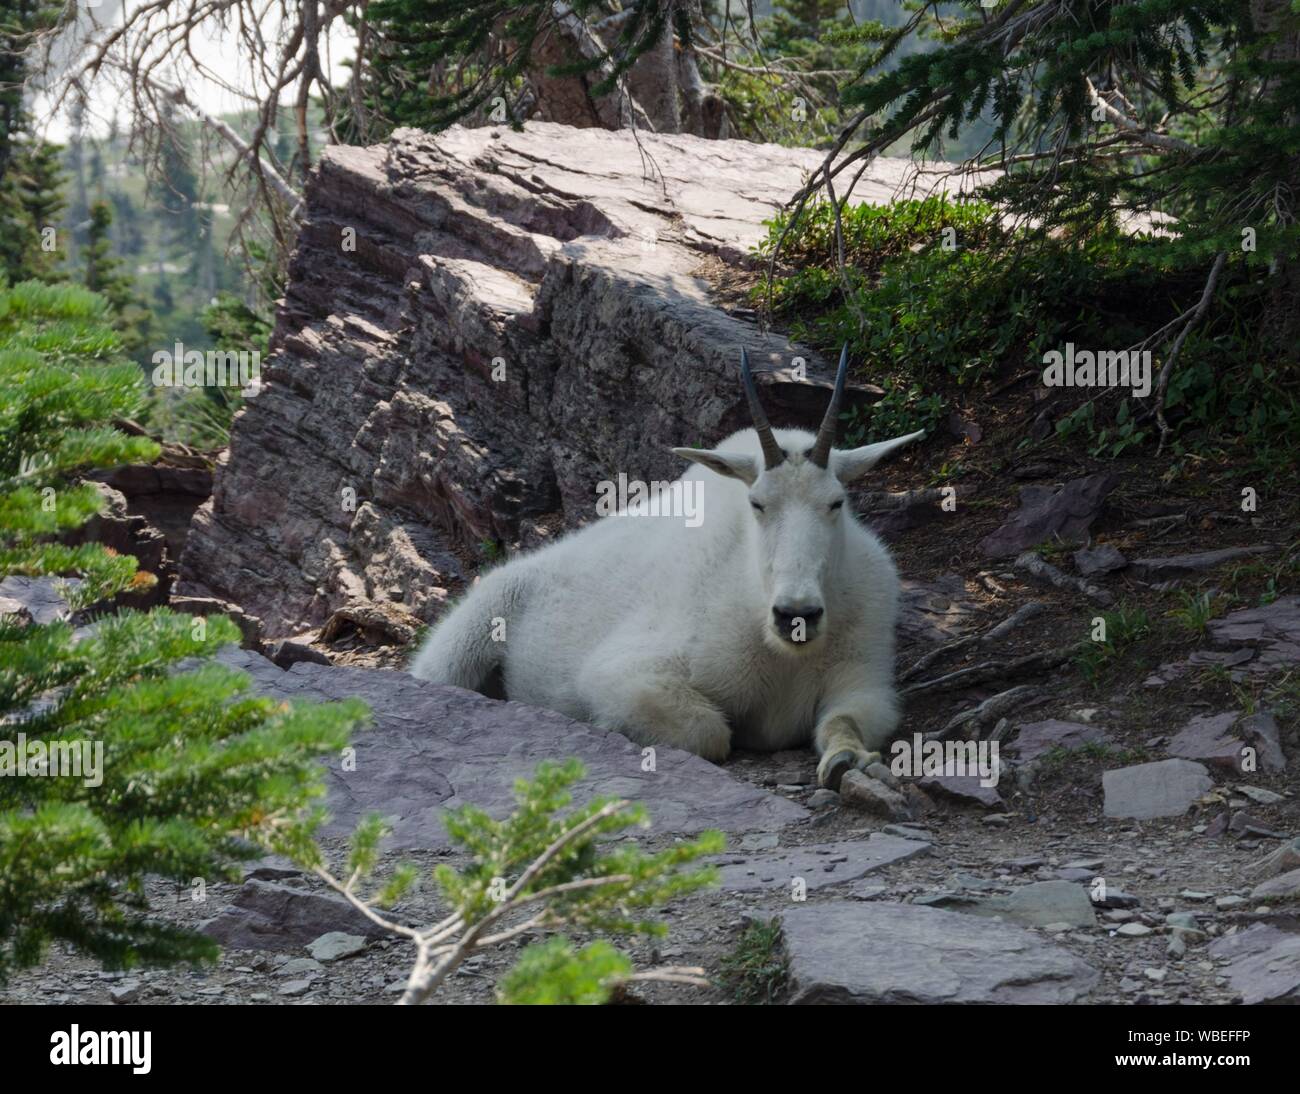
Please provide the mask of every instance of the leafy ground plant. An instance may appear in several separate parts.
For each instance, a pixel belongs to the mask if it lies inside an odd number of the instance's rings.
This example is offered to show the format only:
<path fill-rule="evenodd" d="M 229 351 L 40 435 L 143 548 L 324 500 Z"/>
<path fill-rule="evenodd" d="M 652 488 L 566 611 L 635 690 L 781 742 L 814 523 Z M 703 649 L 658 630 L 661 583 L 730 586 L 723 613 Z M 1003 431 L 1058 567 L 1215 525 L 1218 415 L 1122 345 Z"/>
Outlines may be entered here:
<path fill-rule="evenodd" d="M 1114 609 L 1103 613 L 1100 617 L 1103 623 L 1102 635 L 1084 646 L 1077 659 L 1078 668 L 1091 683 L 1097 683 L 1107 668 L 1114 664 L 1118 658 L 1152 633 L 1153 628 L 1150 617 L 1144 608 L 1135 605 L 1121 604 Z"/>
<path fill-rule="evenodd" d="M 778 917 L 766 921 L 758 920 L 749 924 L 742 933 L 734 949 L 722 962 L 722 979 L 736 1002 L 743 1004 L 769 1004 L 775 1002 L 785 991 L 788 980 L 788 961 L 783 948 L 781 922 Z"/>
<path fill-rule="evenodd" d="M 356 830 L 342 877 L 331 871 L 314 842 L 288 839 L 279 849 L 305 864 L 377 924 L 413 943 L 415 956 L 401 1004 L 424 1003 L 470 955 L 526 935 L 566 927 L 624 935 L 662 935 L 667 928 L 642 913 L 716 882 L 714 866 L 691 866 L 702 856 L 723 850 L 723 835 L 713 831 L 652 854 L 617 836 L 649 823 L 642 805 L 601 797 L 571 810 L 571 787 L 586 773 L 577 759 L 541 763 L 530 780 L 515 781 L 516 811 L 501 822 L 470 805 L 449 813 L 445 822 L 453 844 L 473 857 L 462 869 L 440 864 L 432 875 L 449 913 L 439 922 L 423 927 L 411 927 L 381 912 L 409 892 L 419 876 L 414 866 L 400 865 L 367 897 L 358 890 L 375 876 L 385 825 L 379 816 L 368 817 Z M 502 1003 L 604 1003 L 629 982 L 650 979 L 706 986 L 702 969 L 670 967 L 635 972 L 629 959 L 603 939 L 579 949 L 562 935 L 528 947 L 497 988 Z"/>
<path fill-rule="evenodd" d="M 1181 589 L 1178 594 L 1179 606 L 1169 611 L 1167 615 L 1172 618 L 1183 628 L 1196 637 L 1204 636 L 1207 631 L 1209 622 L 1221 614 L 1227 605 L 1227 598 L 1211 590 L 1196 592 Z"/>

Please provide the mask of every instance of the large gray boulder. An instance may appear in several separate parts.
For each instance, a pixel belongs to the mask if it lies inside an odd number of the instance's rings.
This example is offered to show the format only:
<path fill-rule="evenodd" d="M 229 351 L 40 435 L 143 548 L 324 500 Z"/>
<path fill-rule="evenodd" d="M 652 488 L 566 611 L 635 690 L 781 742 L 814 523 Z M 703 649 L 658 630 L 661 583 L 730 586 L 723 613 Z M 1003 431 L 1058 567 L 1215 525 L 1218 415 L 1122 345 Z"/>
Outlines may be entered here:
<path fill-rule="evenodd" d="M 327 147 L 306 191 L 306 213 L 260 391 L 234 424 L 228 458 L 217 470 L 214 496 L 196 515 L 182 562 L 181 592 L 235 601 L 264 621 L 269 639 L 321 624 L 350 599 L 400 603 L 429 622 L 462 584 L 454 556 L 487 540 L 528 546 L 595 517 L 596 484 L 620 473 L 647 481 L 674 479 L 683 468 L 668 448 L 714 441 L 748 423 L 737 375 L 737 347 L 747 344 L 774 425 L 815 425 L 824 411 L 832 369 L 820 356 L 779 336 L 762 334 L 745 302 L 728 311 L 716 303 L 701 271 L 723 284 L 747 263 L 769 220 L 824 159 L 820 151 L 530 122 L 523 129 L 455 127 L 435 135 L 401 129 L 382 147 Z M 876 158 L 856 187 L 854 200 L 887 202 L 913 169 L 907 161 Z M 877 397 L 880 389 L 863 384 L 850 389 L 850 402 Z"/>
<path fill-rule="evenodd" d="M 641 747 L 618 734 L 523 704 L 494 700 L 457 688 L 435 686 L 403 672 L 326 666 L 302 661 L 286 672 L 249 650 L 224 650 L 220 659 L 252 674 L 258 693 L 286 699 L 331 700 L 358 696 L 371 707 L 373 726 L 354 735 L 355 761 L 335 758 L 327 764 L 331 821 L 324 830 L 326 835 L 348 835 L 361 817 L 376 811 L 388 817 L 394 829 L 386 847 L 442 849 L 449 845 L 441 818 L 446 810 L 470 803 L 502 818 L 514 809 L 514 779 L 531 776 L 538 762 L 577 757 L 588 771 L 573 792 L 577 801 L 608 794 L 644 803 L 650 815 L 653 835 L 690 834 L 714 827 L 730 832 L 772 829 L 807 817 L 807 811 L 795 803 L 737 779 L 718 766 L 686 752 L 662 747 L 655 749 L 651 771 Z"/>

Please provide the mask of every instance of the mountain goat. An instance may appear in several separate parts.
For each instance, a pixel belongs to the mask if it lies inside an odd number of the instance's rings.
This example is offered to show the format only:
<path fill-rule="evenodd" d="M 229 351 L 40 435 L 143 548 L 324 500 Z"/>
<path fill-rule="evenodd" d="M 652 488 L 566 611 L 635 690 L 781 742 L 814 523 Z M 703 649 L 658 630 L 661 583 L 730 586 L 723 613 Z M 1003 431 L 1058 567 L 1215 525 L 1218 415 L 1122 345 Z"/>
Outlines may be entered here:
<path fill-rule="evenodd" d="M 712 450 L 672 449 L 694 465 L 655 501 L 691 492 L 701 504 L 697 519 L 660 513 L 661 504 L 627 508 L 487 573 L 434 628 L 410 668 L 417 678 L 505 696 L 616 731 L 638 742 L 678 747 L 719 762 L 735 747 L 774 750 L 814 745 L 819 755 L 818 783 L 837 790 L 846 771 L 871 764 L 896 727 L 898 714 L 892 679 L 898 577 L 885 547 L 845 508 L 846 488 L 887 454 L 923 435 L 919 432 L 850 450 L 832 448 L 846 377 L 847 347 L 818 434 L 769 426 L 743 349 L 740 369 L 754 428 L 740 431 Z"/>

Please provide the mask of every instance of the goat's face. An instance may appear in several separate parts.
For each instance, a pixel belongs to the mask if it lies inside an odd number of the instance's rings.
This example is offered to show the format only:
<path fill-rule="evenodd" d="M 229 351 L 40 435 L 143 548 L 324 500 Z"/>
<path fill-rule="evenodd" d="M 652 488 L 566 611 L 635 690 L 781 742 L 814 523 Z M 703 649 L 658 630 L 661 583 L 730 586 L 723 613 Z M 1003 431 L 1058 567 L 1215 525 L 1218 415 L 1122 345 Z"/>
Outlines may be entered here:
<path fill-rule="evenodd" d="M 766 623 L 772 640 L 782 648 L 807 649 L 816 644 L 833 622 L 833 609 L 828 619 L 827 577 L 837 565 L 840 548 L 845 490 L 830 471 L 816 466 L 801 456 L 793 456 L 769 472 L 761 472 L 749 488 L 749 503 L 756 530 L 760 579 L 768 612 Z"/>
<path fill-rule="evenodd" d="M 846 520 L 846 485 L 865 473 L 889 452 L 922 436 L 923 431 L 851 450 L 833 450 L 831 445 L 844 383 L 847 354 L 842 354 L 835 393 L 819 434 L 811 444 L 805 432 L 772 431 L 759 405 L 743 350 L 742 371 L 754 421 L 759 454 L 739 450 L 733 443 L 719 450 L 673 449 L 675 453 L 745 485 L 757 544 L 758 575 L 766 608 L 764 637 L 769 646 L 796 654 L 816 647 L 835 625 L 836 606 L 827 594 L 837 586 L 834 576 L 841 555 Z"/>

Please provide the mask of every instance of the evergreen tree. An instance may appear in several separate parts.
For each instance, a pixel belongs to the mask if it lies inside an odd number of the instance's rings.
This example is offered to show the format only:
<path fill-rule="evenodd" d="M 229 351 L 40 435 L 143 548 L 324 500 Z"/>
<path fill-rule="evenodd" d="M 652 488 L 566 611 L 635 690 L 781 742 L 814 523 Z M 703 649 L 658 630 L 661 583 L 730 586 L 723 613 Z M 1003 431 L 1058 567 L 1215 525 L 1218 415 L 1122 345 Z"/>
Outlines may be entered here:
<path fill-rule="evenodd" d="M 1300 242 L 1296 203 L 1300 188 L 1300 7 L 1280 0 L 1043 0 L 987 6 L 968 0 L 964 19 L 953 22 L 928 1 L 916 5 L 916 21 L 942 37 L 938 48 L 904 58 L 892 72 L 881 67 L 900 42 L 900 32 L 877 24 L 862 27 L 859 36 L 879 44 L 866 63 L 867 76 L 844 90 L 845 105 L 862 111 L 862 144 L 840 167 L 910 134 L 915 149 L 937 152 L 987 107 L 996 121 L 995 142 L 1018 156 L 997 155 L 1011 170 L 988 194 L 1049 229 L 1085 234 L 1127 212 L 1157 212 L 1172 218 L 1168 255 L 1172 263 L 1209 269 L 1214 255 L 1223 253 L 1244 279 L 1255 280 L 1269 270 L 1292 295 L 1276 301 L 1272 327 L 1281 332 L 1297 330 L 1300 300 L 1295 271 Z M 1273 347 L 1289 355 L 1300 353 L 1294 338 L 1274 338 Z"/>
<path fill-rule="evenodd" d="M 198 275 L 198 263 L 193 260 L 200 232 L 199 213 L 197 207 L 199 199 L 199 182 L 192 165 L 191 140 L 190 133 L 169 111 L 160 132 L 159 167 L 158 175 L 150 195 L 161 208 L 165 226 L 165 243 L 176 254 L 191 260 L 189 280 L 193 285 Z"/>
<path fill-rule="evenodd" d="M 633 99 L 655 130 L 662 132 L 701 132 L 710 126 L 700 115 L 706 90 L 700 82 L 681 78 L 680 66 L 695 64 L 696 26 L 705 19 L 703 6 L 674 0 L 641 0 L 616 7 L 607 0 L 573 0 L 559 9 L 548 0 L 527 0 L 504 7 L 495 0 L 375 0 L 364 9 L 368 49 L 360 95 L 370 116 L 389 124 L 436 129 L 469 117 L 486 115 L 496 121 L 515 121 L 507 104 L 517 101 L 526 81 L 542 117 L 574 125 L 616 125 L 627 99 Z M 382 135 L 373 124 L 367 130 L 371 139 Z M 356 132 L 352 119 L 344 119 L 346 130 Z"/>
<path fill-rule="evenodd" d="M 64 176 L 60 165 L 61 149 L 57 145 L 35 142 L 22 145 L 10 159 L 8 175 L 0 178 L 0 223 L 7 229 L 0 233 L 0 271 L 11 282 L 27 279 L 54 281 L 64 276 L 59 268 L 65 256 L 59 226 L 64 206 L 63 188 Z"/>
<path fill-rule="evenodd" d="M 27 70 L 24 52 L 36 33 L 51 28 L 57 20 L 62 7 L 39 0 L 0 0 L 0 279 L 13 283 L 31 278 L 55 279 L 62 254 L 55 228 L 62 208 L 62 178 L 58 163 L 59 148 L 38 140 L 25 104 Z"/>
<path fill-rule="evenodd" d="M 1098 322 L 1110 329 L 1090 343 L 1112 351 L 1151 351 L 1156 381 L 1149 399 L 1120 399 L 1118 385 L 1057 420 L 1058 431 L 1086 430 L 1098 455 L 1158 437 L 1160 451 L 1188 426 L 1211 444 L 1234 443 L 1267 463 L 1294 459 L 1294 445 L 1281 444 L 1300 412 L 1300 215 L 1300 6 L 1285 0 L 1004 0 L 953 4 L 908 0 L 906 25 L 866 22 L 841 36 L 869 47 L 840 96 L 850 119 L 826 165 L 807 182 L 767 252 L 774 264 L 813 237 L 832 241 L 864 160 L 898 145 L 941 157 L 975 125 L 992 123 L 991 137 L 967 165 L 1000 168 L 979 190 L 987 204 L 975 219 L 1017 225 L 1012 231 L 978 229 L 978 256 L 968 234 L 945 251 L 931 235 L 911 241 L 918 252 L 874 269 L 836 269 L 835 247 L 820 247 L 815 276 L 777 286 L 792 315 L 820 284 L 823 300 L 845 305 L 830 323 L 836 335 L 875 351 L 929 338 L 938 352 L 906 358 L 941 365 L 967 386 L 981 374 L 958 349 L 973 335 L 1012 357 L 1007 367 L 1042 366 L 1044 350 Z M 903 43 L 916 33 L 932 36 L 934 48 L 902 56 Z M 945 233 L 966 215 L 951 208 L 938 213 Z M 982 316 L 1005 318 L 971 330 Z M 904 208 L 898 238 L 908 235 Z"/>
<path fill-rule="evenodd" d="M 326 706 L 292 705 L 248 696 L 246 677 L 209 660 L 217 648 L 239 638 L 235 626 L 221 616 L 202 620 L 160 609 L 101 617 L 88 631 L 75 632 L 73 616 L 42 625 L 18 615 L 0 615 L 0 977 L 38 962 L 51 942 L 60 940 L 116 969 L 147 962 L 212 959 L 217 951 L 212 940 L 150 916 L 143 885 L 150 874 L 188 885 L 194 878 L 227 879 L 262 847 L 291 838 L 307 846 L 318 815 L 307 807 L 324 791 L 317 758 L 342 748 L 364 711 L 356 701 Z M 97 491 L 73 480 L 84 469 L 152 458 L 156 444 L 116 432 L 107 423 L 139 412 L 145 382 L 137 366 L 121 361 L 106 302 L 81 288 L 27 283 L 0 292 L 0 520 L 0 576 L 60 579 L 71 612 L 81 611 L 149 578 L 136 572 L 136 561 L 93 544 L 69 547 L 58 540 L 98 512 Z M 179 671 L 188 659 L 199 659 L 198 668 Z"/>
<path fill-rule="evenodd" d="M 122 336 L 123 350 L 134 355 L 147 344 L 152 326 L 152 315 L 137 294 L 133 277 L 123 269 L 123 261 L 113 255 L 111 232 L 113 220 L 112 206 L 99 199 L 91 205 L 87 242 L 82 255 L 85 287 L 103 296 L 114 316 L 114 326 Z"/>

